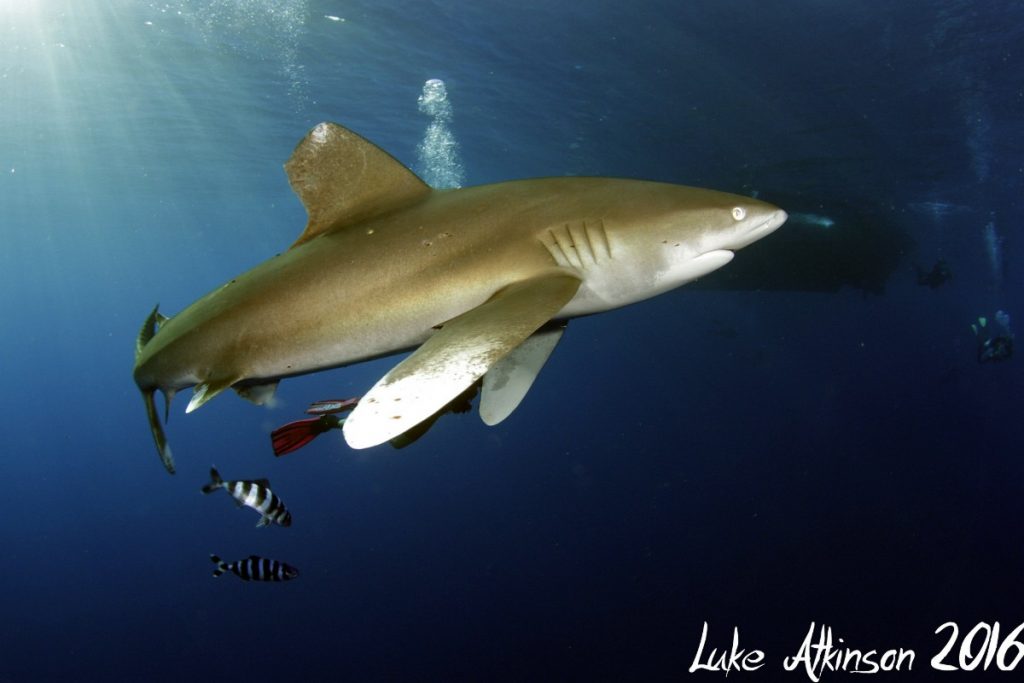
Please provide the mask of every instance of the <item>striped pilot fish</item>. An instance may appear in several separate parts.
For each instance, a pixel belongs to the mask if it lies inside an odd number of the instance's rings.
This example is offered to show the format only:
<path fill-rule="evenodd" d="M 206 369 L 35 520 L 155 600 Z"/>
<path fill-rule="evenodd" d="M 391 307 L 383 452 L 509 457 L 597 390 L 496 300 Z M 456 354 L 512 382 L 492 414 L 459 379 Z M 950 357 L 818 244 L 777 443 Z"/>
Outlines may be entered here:
<path fill-rule="evenodd" d="M 298 576 L 298 570 L 284 562 L 252 555 L 245 559 L 229 563 L 224 562 L 217 555 L 211 554 L 210 558 L 217 566 L 213 572 L 213 577 L 218 577 L 229 571 L 235 574 L 244 581 L 269 581 L 278 582 L 290 580 Z"/>
<path fill-rule="evenodd" d="M 268 526 L 272 521 L 285 527 L 291 526 L 291 515 L 280 498 L 270 490 L 270 484 L 268 479 L 227 481 L 223 480 L 215 467 L 211 467 L 210 475 L 212 481 L 202 487 L 202 493 L 208 494 L 220 488 L 224 488 L 240 505 L 252 508 L 261 514 L 261 518 L 256 526 L 261 527 Z"/>

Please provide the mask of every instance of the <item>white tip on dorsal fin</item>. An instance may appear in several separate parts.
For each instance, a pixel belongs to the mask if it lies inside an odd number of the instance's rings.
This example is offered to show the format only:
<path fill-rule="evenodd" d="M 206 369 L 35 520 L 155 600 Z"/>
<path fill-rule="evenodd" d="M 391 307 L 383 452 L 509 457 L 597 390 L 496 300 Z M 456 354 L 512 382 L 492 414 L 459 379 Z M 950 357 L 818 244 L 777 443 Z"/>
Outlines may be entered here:
<path fill-rule="evenodd" d="M 353 132 L 336 124 L 325 122 L 314 127 L 298 145 L 285 165 L 290 184 L 307 210 L 308 224 L 292 248 L 320 234 L 391 211 L 428 196 L 432 190 L 420 178 L 389 154 Z"/>
<path fill-rule="evenodd" d="M 479 414 L 485 424 L 493 426 L 503 421 L 516 409 L 531 387 L 534 381 L 561 338 L 566 326 L 564 321 L 550 322 L 536 332 L 494 365 L 483 378 Z"/>

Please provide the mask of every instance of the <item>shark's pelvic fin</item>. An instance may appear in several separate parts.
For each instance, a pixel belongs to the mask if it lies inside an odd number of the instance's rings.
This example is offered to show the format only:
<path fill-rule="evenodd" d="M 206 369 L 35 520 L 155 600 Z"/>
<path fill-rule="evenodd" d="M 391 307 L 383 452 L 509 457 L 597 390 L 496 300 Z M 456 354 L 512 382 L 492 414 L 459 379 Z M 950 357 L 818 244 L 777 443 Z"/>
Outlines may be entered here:
<path fill-rule="evenodd" d="M 197 409 L 216 396 L 227 389 L 238 380 L 234 378 L 229 379 L 213 380 L 194 385 L 194 393 L 186 409 L 186 413 L 190 413 Z"/>
<path fill-rule="evenodd" d="M 494 365 L 483 377 L 479 414 L 484 423 L 490 426 L 498 424 L 510 415 L 523 399 L 561 338 L 566 326 L 566 321 L 552 321 L 544 326 Z"/>
<path fill-rule="evenodd" d="M 236 393 L 243 398 L 257 405 L 262 406 L 272 402 L 279 383 L 278 381 L 273 381 L 268 383 L 256 385 L 248 385 L 235 388 Z"/>
<path fill-rule="evenodd" d="M 416 351 L 388 373 L 364 396 L 346 421 L 343 428 L 346 440 L 352 448 L 366 448 L 383 443 L 401 434 L 437 412 L 486 373 L 497 363 L 561 310 L 576 294 L 581 280 L 572 275 L 555 273 L 512 284 L 498 292 L 486 302 L 446 323 Z"/>
<path fill-rule="evenodd" d="M 308 216 L 307 226 L 292 248 L 322 233 L 341 228 L 403 207 L 428 196 L 432 190 L 420 178 L 389 154 L 360 136 L 339 125 L 325 122 L 314 127 L 298 145 L 285 166 L 291 186 L 306 208 Z"/>

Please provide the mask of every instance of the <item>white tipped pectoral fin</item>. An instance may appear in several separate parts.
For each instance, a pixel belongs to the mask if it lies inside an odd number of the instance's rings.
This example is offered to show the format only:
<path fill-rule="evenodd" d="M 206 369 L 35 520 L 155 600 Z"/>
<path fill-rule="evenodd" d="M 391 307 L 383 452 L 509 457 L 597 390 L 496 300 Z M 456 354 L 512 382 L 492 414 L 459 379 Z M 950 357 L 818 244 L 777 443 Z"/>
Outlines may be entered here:
<path fill-rule="evenodd" d="M 343 430 L 348 446 L 358 449 L 370 447 L 389 441 L 435 414 L 480 378 L 563 308 L 577 292 L 581 280 L 573 276 L 559 273 L 512 284 L 500 291 L 483 304 L 448 322 L 418 349 L 381 379 L 361 400 L 344 424 Z"/>
<path fill-rule="evenodd" d="M 561 338 L 566 326 L 565 321 L 550 323 L 531 336 L 494 365 L 484 376 L 479 410 L 480 416 L 484 423 L 490 426 L 500 423 L 516 409 L 525 396 Z"/>

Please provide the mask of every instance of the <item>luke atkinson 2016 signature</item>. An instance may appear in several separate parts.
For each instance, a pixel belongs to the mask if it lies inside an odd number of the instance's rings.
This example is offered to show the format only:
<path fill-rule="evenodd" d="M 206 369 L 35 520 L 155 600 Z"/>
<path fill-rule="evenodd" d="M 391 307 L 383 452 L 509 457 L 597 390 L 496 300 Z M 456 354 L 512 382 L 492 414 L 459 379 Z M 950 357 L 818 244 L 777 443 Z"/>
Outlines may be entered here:
<path fill-rule="evenodd" d="M 912 649 L 896 648 L 880 652 L 876 649 L 864 650 L 847 647 L 843 638 L 833 638 L 832 628 L 822 624 L 815 639 L 815 623 L 812 622 L 796 654 L 783 658 L 783 667 L 787 672 L 802 668 L 810 680 L 817 683 L 824 671 L 870 674 L 882 671 L 912 671 L 917 654 Z M 946 622 L 934 631 L 935 635 L 949 630 L 946 643 L 930 660 L 931 669 L 938 671 L 987 671 L 991 669 L 1002 671 L 1014 671 L 1024 658 L 1024 643 L 1019 639 L 1024 631 L 1024 622 L 1002 637 L 999 622 L 991 624 L 980 622 L 964 634 L 961 641 L 959 626 L 954 622 Z M 727 675 L 732 671 L 756 671 L 765 666 L 765 653 L 761 650 L 740 648 L 738 627 L 734 627 L 731 650 L 712 648 L 705 654 L 707 646 L 708 624 L 704 622 L 699 645 L 688 672 L 692 673 L 701 670 L 721 672 Z M 955 653 L 959 641 L 959 652 Z"/>

